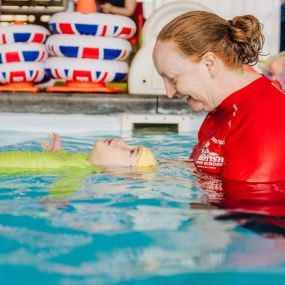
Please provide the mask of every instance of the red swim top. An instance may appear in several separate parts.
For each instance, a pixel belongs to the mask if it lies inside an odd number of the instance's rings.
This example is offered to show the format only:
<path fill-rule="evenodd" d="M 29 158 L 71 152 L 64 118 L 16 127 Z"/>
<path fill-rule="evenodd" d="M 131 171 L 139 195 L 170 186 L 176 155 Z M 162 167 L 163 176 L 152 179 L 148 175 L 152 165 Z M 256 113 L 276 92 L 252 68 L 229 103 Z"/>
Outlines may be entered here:
<path fill-rule="evenodd" d="M 211 174 L 220 175 L 224 178 L 232 180 L 252 182 L 268 182 L 285 180 L 285 94 L 272 84 L 266 77 L 263 76 L 247 86 L 230 95 L 213 111 L 208 114 L 201 127 L 198 134 L 198 144 L 194 147 L 190 158 L 193 159 L 198 170 Z"/>

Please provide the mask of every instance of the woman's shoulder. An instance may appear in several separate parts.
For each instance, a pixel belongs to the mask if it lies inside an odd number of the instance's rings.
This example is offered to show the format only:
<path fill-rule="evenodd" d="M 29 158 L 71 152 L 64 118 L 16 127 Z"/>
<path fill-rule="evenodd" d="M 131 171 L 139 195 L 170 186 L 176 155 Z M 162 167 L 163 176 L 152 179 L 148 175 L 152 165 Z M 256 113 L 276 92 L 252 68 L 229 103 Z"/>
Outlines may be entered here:
<path fill-rule="evenodd" d="M 271 114 L 273 117 L 277 115 L 281 115 L 285 116 L 284 107 L 285 109 L 285 93 L 277 87 L 274 83 L 269 81 L 268 84 L 261 88 L 257 94 L 255 94 L 255 100 L 251 101 L 251 109 L 255 109 L 257 113 L 261 113 L 265 115 L 267 115 Z M 254 116 L 255 112 L 253 112 Z"/>
<path fill-rule="evenodd" d="M 284 132 L 284 140 L 285 138 L 285 134 L 284 130 L 285 122 L 285 93 L 276 87 L 269 81 L 260 85 L 260 88 L 256 88 L 253 93 L 243 94 L 244 99 L 241 104 L 238 105 L 235 113 L 232 118 L 231 122 L 230 133 L 241 135 L 244 137 L 248 137 L 255 136 L 256 133 L 273 135 L 274 133 L 282 135 Z"/>
<path fill-rule="evenodd" d="M 268 79 L 263 76 L 258 82 L 252 89 L 248 89 L 248 94 L 244 96 L 246 100 L 242 100 L 242 104 L 240 106 L 241 111 L 243 111 L 245 115 L 252 119 L 256 117 L 258 118 L 261 116 L 268 116 L 270 115 L 274 117 L 277 116 L 285 116 L 284 107 L 285 109 L 285 93 L 276 86 L 272 81 Z"/>

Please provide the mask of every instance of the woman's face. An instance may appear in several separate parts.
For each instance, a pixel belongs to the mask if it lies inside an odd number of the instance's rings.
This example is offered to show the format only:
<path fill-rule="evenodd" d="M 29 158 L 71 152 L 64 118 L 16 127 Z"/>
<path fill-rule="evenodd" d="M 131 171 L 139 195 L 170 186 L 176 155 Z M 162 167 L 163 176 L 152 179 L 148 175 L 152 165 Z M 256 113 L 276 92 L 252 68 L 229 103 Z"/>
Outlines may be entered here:
<path fill-rule="evenodd" d="M 211 91 L 213 82 L 210 76 L 209 67 L 205 61 L 195 62 L 191 61 L 191 59 L 180 52 L 174 43 L 170 41 L 157 41 L 154 48 L 153 57 L 154 63 L 158 72 L 162 77 L 164 81 L 168 98 L 175 98 L 173 97 L 181 98 L 186 97 L 188 105 L 196 112 L 207 111 L 207 112 L 211 111 L 216 107 L 215 100 Z"/>
<path fill-rule="evenodd" d="M 130 146 L 122 139 L 107 139 L 103 140 L 97 140 L 93 148 L 90 159 L 92 165 L 121 166 L 134 166 L 137 162 L 140 157 L 142 151 L 142 147 L 138 146 Z"/>

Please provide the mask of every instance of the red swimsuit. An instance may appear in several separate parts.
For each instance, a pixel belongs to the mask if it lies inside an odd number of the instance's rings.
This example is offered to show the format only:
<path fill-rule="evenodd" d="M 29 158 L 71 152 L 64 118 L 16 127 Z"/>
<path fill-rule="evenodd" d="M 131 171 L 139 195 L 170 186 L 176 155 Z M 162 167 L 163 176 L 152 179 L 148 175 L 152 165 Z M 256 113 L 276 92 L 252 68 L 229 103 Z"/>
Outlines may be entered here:
<path fill-rule="evenodd" d="M 194 147 L 190 158 L 193 159 L 198 170 L 211 174 L 221 175 L 224 178 L 234 180 L 252 182 L 269 182 L 285 180 L 285 94 L 273 85 L 270 80 L 263 76 L 247 86 L 227 97 L 214 111 L 210 112 L 204 121 L 198 133 L 198 144 Z"/>

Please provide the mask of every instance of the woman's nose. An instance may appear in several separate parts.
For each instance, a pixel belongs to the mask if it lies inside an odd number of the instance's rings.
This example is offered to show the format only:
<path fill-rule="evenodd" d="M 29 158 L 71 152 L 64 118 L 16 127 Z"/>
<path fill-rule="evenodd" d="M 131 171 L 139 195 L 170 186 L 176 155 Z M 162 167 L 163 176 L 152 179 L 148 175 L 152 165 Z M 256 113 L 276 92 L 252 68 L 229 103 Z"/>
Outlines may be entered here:
<path fill-rule="evenodd" d="M 177 92 L 173 84 L 169 83 L 170 82 L 165 82 L 166 93 L 167 97 L 171 99 L 172 98 L 176 97 L 176 94 Z"/>

